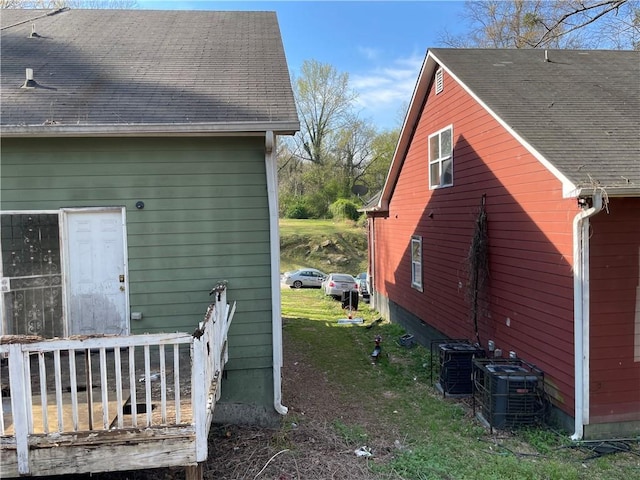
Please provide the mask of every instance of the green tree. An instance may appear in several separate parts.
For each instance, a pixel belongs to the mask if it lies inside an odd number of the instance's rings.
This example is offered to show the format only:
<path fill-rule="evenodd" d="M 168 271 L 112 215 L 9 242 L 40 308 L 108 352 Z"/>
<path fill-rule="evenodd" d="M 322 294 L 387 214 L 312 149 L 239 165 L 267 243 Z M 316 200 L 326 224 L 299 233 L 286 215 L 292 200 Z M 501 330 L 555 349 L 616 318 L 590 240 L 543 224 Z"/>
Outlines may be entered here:
<path fill-rule="evenodd" d="M 313 61 L 304 61 L 300 76 L 294 80 L 294 91 L 302 130 L 292 139 L 288 141 L 278 150 L 280 213 L 299 212 L 298 205 L 303 204 L 311 217 L 321 217 L 331 215 L 328 207 L 338 199 L 354 198 L 353 185 L 360 181 L 373 157 L 371 147 L 376 135 L 375 128 L 367 121 L 359 117 L 355 109 L 356 93 L 350 88 L 348 74 L 338 72 L 333 66 Z"/>

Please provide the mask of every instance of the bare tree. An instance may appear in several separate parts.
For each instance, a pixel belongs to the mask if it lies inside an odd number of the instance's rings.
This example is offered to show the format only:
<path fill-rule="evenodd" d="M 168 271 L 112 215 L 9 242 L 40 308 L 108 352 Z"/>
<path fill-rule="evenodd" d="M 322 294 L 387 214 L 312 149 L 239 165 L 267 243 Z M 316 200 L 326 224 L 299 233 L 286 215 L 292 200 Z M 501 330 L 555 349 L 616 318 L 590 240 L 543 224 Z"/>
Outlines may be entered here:
<path fill-rule="evenodd" d="M 356 95 L 349 89 L 347 73 L 339 73 L 333 66 L 312 60 L 308 60 L 303 63 L 300 77 L 294 80 L 295 95 L 301 126 L 301 130 L 295 138 L 298 148 L 298 154 L 305 160 L 322 165 L 328 162 L 330 155 L 332 137 L 343 127 L 348 116 L 351 111 Z"/>
<path fill-rule="evenodd" d="M 290 143 L 280 139 L 277 150 L 278 170 L 278 183 L 280 191 L 286 193 L 296 196 L 304 194 L 304 187 L 302 179 L 304 168 L 302 161 L 290 148 Z"/>
<path fill-rule="evenodd" d="M 354 184 L 366 184 L 364 174 L 375 155 L 372 148 L 377 133 L 370 121 L 360 118 L 356 109 L 356 93 L 350 88 L 348 75 L 337 71 L 333 66 L 310 60 L 303 63 L 299 77 L 294 79 L 294 90 L 301 127 L 300 132 L 291 140 L 285 140 L 286 144 L 278 153 L 279 171 L 279 189 L 282 211 L 303 202 L 313 216 L 325 216 L 331 203 L 340 198 L 352 197 Z"/>
<path fill-rule="evenodd" d="M 389 130 L 378 133 L 373 140 L 371 146 L 371 156 L 363 171 L 362 182 L 368 187 L 370 192 L 374 193 L 379 191 L 383 188 L 399 137 L 400 129 Z"/>
<path fill-rule="evenodd" d="M 347 123 L 337 136 L 335 146 L 335 151 L 336 171 L 341 172 L 345 191 L 350 192 L 354 184 L 357 183 L 364 173 L 366 166 L 372 161 L 372 147 L 376 134 L 375 128 L 369 123 L 354 115 L 349 118 Z"/>
<path fill-rule="evenodd" d="M 443 44 L 455 47 L 514 48 L 638 48 L 640 33 L 640 8 L 637 0 L 513 0 L 507 1 L 488 0 L 484 1 L 466 1 L 464 17 L 470 27 L 467 33 L 457 36 L 445 32 L 440 38 Z"/>
<path fill-rule="evenodd" d="M 133 9 L 138 7 L 138 0 L 0 0 L 0 8 L 27 9 L 58 9 L 66 7 L 80 9 L 84 8 L 89 9 Z"/>
<path fill-rule="evenodd" d="M 627 49 L 640 50 L 640 1 L 636 0 L 629 0 L 613 15 L 607 15 L 598 19 L 599 23 L 599 28 L 594 28 L 591 35 L 593 44 L 606 48 L 619 49 Z"/>

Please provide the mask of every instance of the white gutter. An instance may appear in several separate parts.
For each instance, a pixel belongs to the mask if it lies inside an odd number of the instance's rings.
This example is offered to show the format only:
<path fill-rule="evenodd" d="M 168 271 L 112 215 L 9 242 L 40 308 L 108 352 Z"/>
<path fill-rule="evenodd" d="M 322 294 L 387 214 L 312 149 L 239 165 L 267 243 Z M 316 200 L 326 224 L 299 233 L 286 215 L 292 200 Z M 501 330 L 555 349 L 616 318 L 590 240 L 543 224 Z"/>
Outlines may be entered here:
<path fill-rule="evenodd" d="M 288 408 L 282 404 L 281 377 L 281 370 L 283 363 L 282 328 L 280 280 L 279 270 L 280 264 L 280 244 L 278 214 L 278 201 L 275 138 L 273 131 L 266 131 L 265 140 L 265 160 L 269 210 L 270 240 L 271 267 L 272 313 L 272 338 L 273 360 L 273 374 L 274 408 L 279 414 L 284 415 L 288 412 Z"/>
<path fill-rule="evenodd" d="M 589 420 L 589 290 L 589 218 L 601 211 L 603 204 L 601 192 L 594 192 L 593 197 L 593 206 L 578 213 L 573 219 L 573 235 L 574 257 L 573 261 L 574 287 L 574 370 L 575 395 L 574 412 L 575 432 L 570 438 L 575 441 L 581 440 L 584 433 L 584 426 Z"/>
<path fill-rule="evenodd" d="M 288 134 L 292 135 L 299 130 L 299 123 L 286 121 L 261 122 L 212 122 L 190 123 L 155 123 L 151 124 L 137 123 L 98 124 L 86 125 L 65 124 L 43 125 L 2 125 L 1 137 L 57 137 L 64 136 L 75 137 L 152 136 L 195 136 L 219 134 L 243 134 L 252 132 L 261 135 L 266 131 L 270 130 L 279 134 Z"/>

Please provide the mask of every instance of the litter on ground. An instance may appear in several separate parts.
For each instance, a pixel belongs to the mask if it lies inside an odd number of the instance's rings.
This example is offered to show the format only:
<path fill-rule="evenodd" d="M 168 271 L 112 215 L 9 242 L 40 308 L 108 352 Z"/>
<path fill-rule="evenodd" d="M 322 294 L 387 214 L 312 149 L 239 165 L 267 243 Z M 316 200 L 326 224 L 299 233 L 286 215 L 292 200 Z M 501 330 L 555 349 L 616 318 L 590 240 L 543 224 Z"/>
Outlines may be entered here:
<path fill-rule="evenodd" d="M 371 448 L 366 446 L 362 446 L 354 451 L 355 455 L 359 457 L 368 457 L 372 456 L 371 449 Z"/>
<path fill-rule="evenodd" d="M 363 318 L 359 317 L 355 317 L 357 318 L 342 318 L 337 320 L 338 325 L 339 324 L 361 324 L 364 322 Z"/>

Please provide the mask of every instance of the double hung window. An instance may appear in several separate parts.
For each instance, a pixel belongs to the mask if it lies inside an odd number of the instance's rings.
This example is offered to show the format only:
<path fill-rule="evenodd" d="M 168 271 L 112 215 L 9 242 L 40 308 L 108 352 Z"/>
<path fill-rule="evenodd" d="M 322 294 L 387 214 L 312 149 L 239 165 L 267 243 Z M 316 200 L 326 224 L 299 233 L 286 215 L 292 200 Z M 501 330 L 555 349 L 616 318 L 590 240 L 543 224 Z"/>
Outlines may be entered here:
<path fill-rule="evenodd" d="M 453 159 L 452 126 L 449 126 L 429 136 L 429 188 L 435 188 L 445 187 L 453 185 Z"/>
<path fill-rule="evenodd" d="M 422 236 L 412 236 L 411 241 L 411 286 L 416 289 L 422 291 Z"/>

